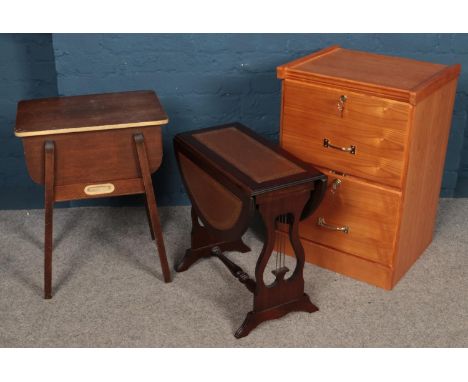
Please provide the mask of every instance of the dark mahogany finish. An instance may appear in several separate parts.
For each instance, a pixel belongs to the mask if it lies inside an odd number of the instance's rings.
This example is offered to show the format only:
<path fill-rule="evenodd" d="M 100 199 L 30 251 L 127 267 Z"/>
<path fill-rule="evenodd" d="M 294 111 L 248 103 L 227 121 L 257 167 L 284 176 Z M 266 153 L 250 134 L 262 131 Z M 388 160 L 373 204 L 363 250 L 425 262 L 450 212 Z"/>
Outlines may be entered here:
<path fill-rule="evenodd" d="M 298 223 L 315 209 L 323 198 L 327 178 L 319 171 L 254 133 L 239 123 L 225 125 L 177 135 L 174 140 L 175 150 L 183 180 L 192 203 L 192 223 L 191 246 L 176 267 L 177 272 L 185 271 L 199 259 L 213 256 L 219 258 L 236 278 L 254 295 L 253 310 L 247 314 L 244 322 L 235 334 L 236 339 L 243 337 L 265 320 L 279 318 L 292 311 L 314 312 L 318 309 L 304 292 L 303 268 L 304 264 L 304 252 L 298 236 Z M 266 231 L 266 238 L 256 266 L 254 279 L 224 255 L 222 251 L 233 251 L 246 252 L 250 250 L 241 239 L 256 211 L 261 215 Z M 282 228 L 288 227 L 289 238 L 297 260 L 295 268 L 289 278 L 284 278 L 289 269 L 279 265 L 273 272 L 276 281 L 266 286 L 263 277 L 267 264 L 275 249 L 275 244 L 278 238 L 279 221 Z"/>
<path fill-rule="evenodd" d="M 22 101 L 18 105 L 15 134 L 22 138 L 28 171 L 34 182 L 45 185 L 45 221 L 44 296 L 47 300 L 52 297 L 53 204 L 57 201 L 62 201 L 134 194 L 144 194 L 151 236 L 156 242 L 164 278 L 167 283 L 171 280 L 151 177 L 151 174 L 159 168 L 162 158 L 162 148 L 161 125 L 167 124 L 167 117 L 153 91 L 138 91 L 134 92 L 116 93 Z"/>
<path fill-rule="evenodd" d="M 35 133 L 43 135 L 44 132 L 52 130 L 60 131 L 60 130 L 77 128 L 81 131 L 87 128 L 105 127 L 105 130 L 114 129 L 119 126 L 132 124 L 141 126 L 148 122 L 158 122 L 167 123 L 168 118 L 157 97 L 153 91 L 133 91 L 127 92 L 95 94 L 78 96 L 60 97 L 19 101 L 18 106 L 15 133 L 20 137 L 23 133 L 27 136 Z"/>

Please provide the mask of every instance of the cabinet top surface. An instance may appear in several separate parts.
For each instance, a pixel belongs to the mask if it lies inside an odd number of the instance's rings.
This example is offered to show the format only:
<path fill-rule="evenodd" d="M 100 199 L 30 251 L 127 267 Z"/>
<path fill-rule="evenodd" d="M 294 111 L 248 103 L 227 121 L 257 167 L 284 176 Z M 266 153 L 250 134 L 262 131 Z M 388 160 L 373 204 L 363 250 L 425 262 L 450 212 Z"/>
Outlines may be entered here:
<path fill-rule="evenodd" d="M 351 50 L 333 46 L 314 53 L 310 55 L 278 67 L 278 77 L 284 79 L 291 79 L 317 82 L 322 84 L 339 85 L 358 90 L 369 89 L 377 95 L 385 96 L 399 100 L 414 103 L 418 94 L 425 91 L 433 84 L 437 82 L 447 82 L 459 75 L 460 65 L 449 66 L 404 58 Z"/>
<path fill-rule="evenodd" d="M 239 123 L 224 125 L 176 135 L 176 140 L 201 159 L 204 166 L 216 166 L 221 168 L 223 173 L 234 179 L 236 183 L 247 189 L 253 194 L 257 194 L 299 183 L 314 181 L 325 177 L 319 171 L 294 157 L 277 146 L 271 143 Z"/>
<path fill-rule="evenodd" d="M 23 137 L 91 131 L 107 130 L 168 124 L 168 118 L 157 97 L 153 91 L 131 91 L 129 92 L 95 94 L 79 96 L 59 97 L 22 101 L 18 103 L 15 133 L 17 137 Z"/>

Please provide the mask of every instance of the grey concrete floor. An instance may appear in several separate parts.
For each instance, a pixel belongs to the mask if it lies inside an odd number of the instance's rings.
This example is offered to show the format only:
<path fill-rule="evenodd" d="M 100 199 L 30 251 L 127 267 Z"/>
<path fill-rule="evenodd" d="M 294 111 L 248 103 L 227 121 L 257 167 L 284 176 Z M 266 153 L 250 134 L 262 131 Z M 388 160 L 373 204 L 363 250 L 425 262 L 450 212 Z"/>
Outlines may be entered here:
<path fill-rule="evenodd" d="M 56 209 L 55 213 L 54 296 L 52 300 L 42 300 L 42 274 L 43 210 L 0 211 L 0 347 L 330 347 L 468 347 L 468 199 L 441 199 L 434 242 L 392 292 L 385 291 L 309 264 L 305 268 L 306 291 L 321 310 L 313 314 L 295 313 L 261 325 L 246 338 L 236 341 L 233 334 L 251 308 L 252 298 L 249 292 L 237 282 L 217 259 L 202 260 L 187 272 L 173 273 L 174 279 L 170 284 L 163 283 L 154 243 L 150 240 L 144 207 Z M 190 221 L 188 207 L 160 208 L 169 262 L 171 267 L 189 245 Z M 227 254 L 252 274 L 261 244 L 257 232 L 249 229 L 244 238 L 254 253 Z"/>

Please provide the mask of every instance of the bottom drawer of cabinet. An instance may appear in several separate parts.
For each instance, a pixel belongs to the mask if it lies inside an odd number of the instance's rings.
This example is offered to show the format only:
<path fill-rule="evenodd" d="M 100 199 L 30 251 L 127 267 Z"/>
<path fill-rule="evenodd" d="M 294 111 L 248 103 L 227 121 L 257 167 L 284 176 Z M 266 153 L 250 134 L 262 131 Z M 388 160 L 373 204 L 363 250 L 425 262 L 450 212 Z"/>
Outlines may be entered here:
<path fill-rule="evenodd" d="M 324 199 L 318 209 L 309 217 L 300 224 L 300 236 L 308 240 L 363 258 L 386 265 L 391 265 L 393 251 L 397 230 L 399 210 L 401 199 L 401 192 L 381 186 L 372 184 L 349 176 L 342 176 L 334 174 L 322 169 L 329 177 L 328 186 Z"/>
<path fill-rule="evenodd" d="M 302 239 L 301 241 L 304 248 L 306 261 L 321 267 L 373 285 L 382 288 L 389 290 L 393 289 L 393 273 L 390 267 L 349 254 L 344 253 L 328 247 Z M 291 254 L 291 248 L 290 248 L 288 254 Z"/>

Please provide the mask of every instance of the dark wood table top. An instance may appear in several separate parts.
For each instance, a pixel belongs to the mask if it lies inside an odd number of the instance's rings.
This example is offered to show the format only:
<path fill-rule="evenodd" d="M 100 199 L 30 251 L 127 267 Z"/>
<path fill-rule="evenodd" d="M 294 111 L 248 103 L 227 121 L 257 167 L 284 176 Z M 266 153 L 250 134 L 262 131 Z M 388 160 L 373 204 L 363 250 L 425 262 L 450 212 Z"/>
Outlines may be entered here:
<path fill-rule="evenodd" d="M 175 139 L 190 154 L 191 160 L 195 159 L 198 165 L 215 167 L 227 178 L 252 196 L 277 189 L 326 178 L 327 177 L 312 166 L 302 161 L 239 123 L 231 123 L 225 125 L 178 134 Z"/>
<path fill-rule="evenodd" d="M 120 129 L 126 128 L 168 124 L 168 118 L 154 91 L 131 91 L 126 92 L 60 97 L 21 101 L 18 103 L 15 136 L 22 137 L 90 131 Z"/>

